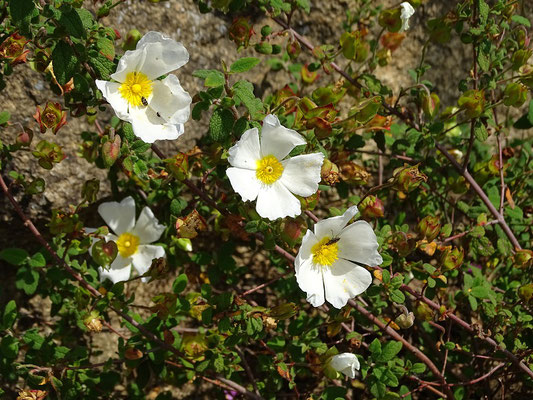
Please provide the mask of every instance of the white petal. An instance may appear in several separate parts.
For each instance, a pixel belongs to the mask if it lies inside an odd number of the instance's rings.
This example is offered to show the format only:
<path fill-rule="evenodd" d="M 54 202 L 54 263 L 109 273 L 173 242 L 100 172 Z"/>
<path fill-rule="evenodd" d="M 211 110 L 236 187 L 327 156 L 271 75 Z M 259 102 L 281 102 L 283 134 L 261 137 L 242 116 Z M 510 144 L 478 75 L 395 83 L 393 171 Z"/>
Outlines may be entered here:
<path fill-rule="evenodd" d="M 256 199 L 258 195 L 261 185 L 259 181 L 256 177 L 256 173 L 254 170 L 239 168 L 231 167 L 227 169 L 226 173 L 234 190 L 242 197 L 243 201 L 252 201 Z"/>
<path fill-rule="evenodd" d="M 165 251 L 163 247 L 158 245 L 139 245 L 137 252 L 132 256 L 133 266 L 139 275 L 142 275 L 149 270 L 153 259 L 163 257 L 165 256 Z"/>
<path fill-rule="evenodd" d="M 126 79 L 128 73 L 138 71 L 143 64 L 146 57 L 146 51 L 137 49 L 135 50 L 130 50 L 126 51 L 119 61 L 116 72 L 110 76 L 111 78 L 118 82 L 124 82 Z"/>
<path fill-rule="evenodd" d="M 165 226 L 160 224 L 154 215 L 151 209 L 147 207 L 144 207 L 131 233 L 139 237 L 141 244 L 148 244 L 156 241 L 160 238 L 162 234 L 165 229 Z"/>
<path fill-rule="evenodd" d="M 290 158 L 282 162 L 284 168 L 283 173 L 280 179 L 281 183 L 293 193 L 305 197 L 311 196 L 313 194 L 318 190 L 318 185 L 321 179 L 321 167 L 325 156 L 321 153 L 310 154 L 302 155 Z"/>
<path fill-rule="evenodd" d="M 309 258 L 302 261 L 302 259 L 298 257 L 295 261 L 296 280 L 299 286 L 307 295 L 307 301 L 311 303 L 314 307 L 318 307 L 324 304 L 324 286 L 321 268 L 317 266 L 315 266 Z M 305 241 L 309 234 L 313 234 L 309 230 L 303 240 Z"/>
<path fill-rule="evenodd" d="M 117 117 L 125 121 L 129 121 L 128 106 L 127 102 L 120 94 L 119 89 L 122 84 L 100 80 L 96 80 L 95 82 L 99 90 L 100 90 L 107 101 L 113 108 Z"/>
<path fill-rule="evenodd" d="M 264 119 L 261 134 L 261 156 L 274 155 L 278 160 L 282 160 L 284 158 L 298 145 L 305 145 L 306 143 L 305 139 L 297 132 L 291 129 L 286 128 L 280 124 L 280 122 L 277 116 L 269 114 Z"/>
<path fill-rule="evenodd" d="M 323 276 L 326 296 L 326 300 L 335 307 L 339 309 L 346 305 L 349 300 L 362 293 L 369 287 L 372 281 L 372 275 L 364 268 L 343 259 L 339 259 L 329 268 L 323 268 Z"/>
<path fill-rule="evenodd" d="M 311 230 L 307 230 L 303 238 L 302 237 L 302 242 L 300 248 L 296 257 L 295 262 L 296 274 L 298 274 L 299 265 L 303 264 L 303 262 L 308 260 L 312 261 L 312 257 L 311 250 L 314 245 L 319 241 Z"/>
<path fill-rule="evenodd" d="M 371 226 L 365 221 L 360 220 L 344 228 L 340 235 L 340 239 L 338 243 L 339 253 L 339 257 L 349 260 L 355 261 L 370 266 L 375 266 L 380 265 L 383 261 L 377 250 L 379 246 L 377 240 L 376 236 Z"/>
<path fill-rule="evenodd" d="M 257 128 L 253 128 L 244 132 L 238 142 L 228 150 L 229 157 L 228 158 L 228 162 L 234 167 L 249 169 L 255 171 L 257 167 L 257 160 L 261 159 L 260 153 L 259 136 Z"/>
<path fill-rule="evenodd" d="M 153 90 L 152 94 L 148 100 L 149 105 L 165 122 L 173 124 L 183 124 L 189 119 L 190 111 L 190 105 L 192 101 L 191 97 L 182 87 L 178 79 L 175 75 L 170 75 L 160 81 L 154 81 L 152 86 Z"/>
<path fill-rule="evenodd" d="M 400 4 L 401 8 L 401 13 L 400 18 L 402 21 L 402 26 L 400 30 L 400 32 L 402 32 L 408 29 L 409 29 L 409 19 L 415 12 L 415 10 L 409 2 L 404 2 Z"/>
<path fill-rule="evenodd" d="M 340 234 L 342 230 L 355 215 L 357 214 L 358 210 L 356 206 L 351 206 L 343 215 L 329 218 L 322 220 L 316 223 L 314 228 L 315 234 L 320 239 L 326 236 L 331 238 L 336 237 Z"/>
<path fill-rule="evenodd" d="M 152 31 L 145 34 L 137 44 L 136 50 L 142 50 L 146 52 L 146 57 L 140 69 L 140 71 L 147 75 L 149 79 L 155 79 L 170 72 L 179 68 L 188 62 L 189 55 L 183 44 L 163 35 L 159 32 Z"/>
<path fill-rule="evenodd" d="M 330 366 L 336 370 L 343 373 L 352 379 L 356 378 L 355 377 L 355 371 L 360 369 L 360 365 L 359 361 L 355 355 L 351 353 L 342 353 L 336 355 L 331 358 L 330 362 Z"/>
<path fill-rule="evenodd" d="M 108 226 L 115 234 L 119 235 L 125 232 L 129 232 L 133 229 L 135 222 L 135 201 L 130 195 L 119 202 L 108 202 L 100 204 L 98 208 L 98 212 Z"/>
<path fill-rule="evenodd" d="M 155 111 L 148 107 L 140 106 L 142 107 L 130 107 L 130 117 L 134 134 L 147 143 L 152 143 L 157 140 L 173 140 L 178 138 L 184 132 L 184 128 L 183 124 L 176 124 L 168 123 L 163 119 L 157 115 Z"/>
<path fill-rule="evenodd" d="M 106 279 L 111 280 L 114 284 L 121 281 L 125 281 L 129 279 L 131 272 L 131 267 L 132 257 L 124 258 L 118 254 L 108 270 L 99 266 L 100 280 L 102 282 Z"/>
<path fill-rule="evenodd" d="M 301 206 L 300 202 L 285 186 L 278 182 L 276 182 L 270 185 L 262 185 L 257 196 L 256 210 L 261 217 L 273 220 L 285 217 L 295 217 L 301 214 Z"/>

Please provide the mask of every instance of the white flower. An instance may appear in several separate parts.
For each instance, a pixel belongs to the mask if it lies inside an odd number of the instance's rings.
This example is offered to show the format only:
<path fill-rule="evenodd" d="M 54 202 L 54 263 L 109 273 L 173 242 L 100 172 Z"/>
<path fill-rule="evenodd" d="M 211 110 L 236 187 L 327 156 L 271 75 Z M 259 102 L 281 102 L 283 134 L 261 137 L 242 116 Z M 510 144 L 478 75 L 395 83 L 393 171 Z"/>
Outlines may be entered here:
<path fill-rule="evenodd" d="M 119 118 L 132 124 L 135 135 L 148 143 L 152 143 L 156 140 L 168 140 L 178 138 L 184 131 L 184 123 L 189 119 L 190 105 L 192 100 L 190 96 L 182 87 L 177 77 L 171 74 L 162 80 L 156 80 L 161 76 L 181 67 L 189 61 L 189 54 L 183 45 L 157 32 L 149 32 L 138 42 L 135 50 L 126 52 L 120 60 L 116 72 L 110 76 L 117 82 L 97 80 L 96 84 L 112 107 Z"/>
<path fill-rule="evenodd" d="M 329 364 L 335 370 L 342 373 L 352 379 L 356 378 L 355 377 L 355 371 L 360 369 L 360 364 L 356 356 L 352 353 L 342 353 L 334 356 L 330 359 Z"/>
<path fill-rule="evenodd" d="M 133 197 L 129 196 L 119 202 L 110 202 L 102 203 L 98 208 L 98 212 L 113 232 L 105 236 L 106 242 L 112 240 L 117 244 L 118 254 L 108 269 L 99 266 L 100 280 L 110 279 L 114 283 L 128 280 L 133 266 L 140 276 L 149 270 L 153 259 L 166 256 L 163 246 L 149 244 L 158 240 L 166 227 L 159 224 L 150 208 L 144 207 L 136 222 L 135 215 L 135 203 Z M 95 232 L 94 228 L 85 228 L 86 233 Z M 143 282 L 148 279 L 142 278 Z"/>
<path fill-rule="evenodd" d="M 307 293 L 307 300 L 315 307 L 319 307 L 324 303 L 325 299 L 336 308 L 342 308 L 348 301 L 366 290 L 372 282 L 372 276 L 368 270 L 355 263 L 376 267 L 384 261 L 377 251 L 378 247 L 376 236 L 371 227 L 366 221 L 360 220 L 346 226 L 351 219 L 357 214 L 358 210 L 356 206 L 352 206 L 341 216 L 337 216 L 320 221 L 315 224 L 314 231 L 307 230 L 295 261 L 296 279 L 301 289 Z"/>
<path fill-rule="evenodd" d="M 286 158 L 291 151 L 297 146 L 306 144 L 304 138 L 296 131 L 283 127 L 275 115 L 267 115 L 264 120 L 260 139 L 257 128 L 247 130 L 236 144 L 229 149 L 229 156 L 228 160 L 232 167 L 227 169 L 227 174 L 234 190 L 239 193 L 244 201 L 252 201 L 257 198 L 256 210 L 261 217 L 268 218 L 272 220 L 286 216 L 295 217 L 301 213 L 300 201 L 293 194 L 305 197 L 312 196 L 318 189 L 318 184 L 321 179 L 320 172 L 324 157 L 323 153 L 315 153 Z"/>
<path fill-rule="evenodd" d="M 402 22 L 402 26 L 400 30 L 400 32 L 406 31 L 409 27 L 409 19 L 415 12 L 415 10 L 409 2 L 404 2 L 400 4 L 401 8 L 401 13 L 400 18 Z"/>

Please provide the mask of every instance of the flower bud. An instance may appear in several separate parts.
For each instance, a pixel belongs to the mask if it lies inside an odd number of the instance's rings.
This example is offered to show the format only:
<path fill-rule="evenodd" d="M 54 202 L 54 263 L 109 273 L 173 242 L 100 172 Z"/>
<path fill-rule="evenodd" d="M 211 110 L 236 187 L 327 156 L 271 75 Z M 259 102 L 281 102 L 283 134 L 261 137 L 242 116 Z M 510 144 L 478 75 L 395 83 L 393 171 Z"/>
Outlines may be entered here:
<path fill-rule="evenodd" d="M 189 164 L 188 163 L 188 155 L 184 153 L 177 153 L 173 158 L 165 160 L 166 163 L 169 170 L 171 171 L 175 178 L 181 181 L 188 177 Z"/>
<path fill-rule="evenodd" d="M 337 166 L 328 159 L 324 159 L 321 169 L 321 178 L 327 185 L 332 186 L 339 182 L 339 170 Z"/>
<path fill-rule="evenodd" d="M 9 65 L 13 66 L 18 64 L 25 63 L 29 50 L 24 49 L 29 40 L 19 34 L 15 32 L 12 34 L 0 44 L 0 59 L 5 59 Z"/>
<path fill-rule="evenodd" d="M 378 18 L 378 23 L 381 27 L 386 28 L 390 32 L 398 32 L 402 26 L 402 22 L 400 17 L 401 13 L 400 8 L 390 9 L 382 10 Z"/>
<path fill-rule="evenodd" d="M 282 47 L 281 46 L 277 44 L 273 44 L 272 47 L 272 54 L 280 54 L 282 50 Z"/>
<path fill-rule="evenodd" d="M 94 332 L 97 333 L 101 331 L 103 326 L 99 313 L 96 311 L 91 311 L 91 313 L 85 318 L 83 322 L 85 326 L 90 332 Z"/>
<path fill-rule="evenodd" d="M 359 206 L 359 210 L 362 216 L 366 218 L 380 218 L 384 216 L 384 206 L 382 201 L 377 197 L 373 195 L 370 195 L 363 200 Z"/>
<path fill-rule="evenodd" d="M 440 99 L 436 93 L 432 93 L 429 95 L 424 89 L 421 93 L 421 97 L 422 109 L 427 117 L 431 120 L 435 117 L 438 112 L 440 104 Z"/>
<path fill-rule="evenodd" d="M 258 53 L 267 55 L 272 53 L 272 46 L 270 43 L 266 42 L 260 42 L 255 45 L 255 49 Z"/>
<path fill-rule="evenodd" d="M 261 35 L 264 37 L 270 35 L 272 32 L 272 28 L 268 25 L 266 25 L 261 28 Z"/>
<path fill-rule="evenodd" d="M 413 190 L 419 186 L 423 182 L 427 182 L 427 176 L 418 170 L 418 164 L 413 166 L 409 166 L 405 165 L 404 167 L 398 168 L 393 173 L 396 183 L 396 188 L 401 191 L 407 193 Z"/>
<path fill-rule="evenodd" d="M 235 19 L 229 29 L 229 38 L 237 44 L 238 48 L 244 48 L 248 47 L 250 39 L 254 33 L 253 27 L 249 19 L 244 17 L 240 17 Z"/>
<path fill-rule="evenodd" d="M 45 133 L 48 129 L 52 130 L 55 135 L 59 129 L 66 124 L 66 112 L 62 110 L 60 103 L 47 102 L 45 107 L 42 111 L 39 105 L 34 116 L 35 120 L 39 123 L 41 133 Z"/>
<path fill-rule="evenodd" d="M 395 320 L 396 323 L 399 327 L 403 329 L 407 329 L 411 327 L 414 323 L 415 317 L 413 312 L 408 312 L 407 314 L 405 313 L 400 314 Z"/>
<path fill-rule="evenodd" d="M 16 144 L 20 146 L 26 147 L 30 146 L 31 143 L 33 138 L 33 132 L 31 129 L 27 128 L 23 128 L 23 131 L 18 134 L 16 140 Z"/>
<path fill-rule="evenodd" d="M 82 188 L 82 195 L 85 200 L 89 203 L 92 203 L 96 201 L 100 186 L 100 181 L 97 179 L 92 179 L 84 182 L 84 184 Z"/>
<path fill-rule="evenodd" d="M 381 45 L 385 48 L 393 52 L 399 47 L 405 38 L 407 36 L 403 33 L 388 32 L 381 36 Z"/>
<path fill-rule="evenodd" d="M 476 118 L 482 115 L 485 107 L 484 90 L 476 90 L 472 89 L 465 92 L 462 95 L 458 100 L 458 106 L 465 111 L 465 115 L 469 118 Z"/>
<path fill-rule="evenodd" d="M 399 231 L 392 234 L 390 241 L 391 243 L 401 257 L 405 257 L 414 251 L 416 247 L 416 240 L 412 234 L 408 234 L 404 232 Z"/>
<path fill-rule="evenodd" d="M 301 46 L 298 40 L 294 39 L 290 39 L 287 43 L 286 50 L 291 60 L 293 60 L 297 58 L 301 52 Z"/>
<path fill-rule="evenodd" d="M 512 66 L 513 71 L 518 71 L 521 67 L 527 63 L 532 54 L 532 50 L 528 49 L 522 49 L 515 51 L 511 58 Z"/>
<path fill-rule="evenodd" d="M 54 143 L 49 142 L 42 140 L 37 144 L 36 149 L 32 153 L 37 159 L 40 166 L 46 169 L 52 169 L 54 164 L 61 162 L 65 157 L 60 146 Z"/>
<path fill-rule="evenodd" d="M 295 219 L 284 219 L 281 225 L 281 239 L 283 240 L 292 247 L 296 245 L 301 239 L 305 233 L 307 228 L 307 224 L 302 217 L 298 217 Z"/>
<path fill-rule="evenodd" d="M 170 270 L 167 261 L 165 257 L 163 257 L 159 258 L 153 259 L 151 265 L 149 269 L 149 275 L 151 276 L 151 280 L 157 280 L 162 278 L 166 276 Z"/>
<path fill-rule="evenodd" d="M 513 260 L 516 267 L 523 269 L 531 267 L 533 264 L 533 251 L 526 249 L 520 249 L 522 250 L 517 250 L 513 257 Z"/>
<path fill-rule="evenodd" d="M 519 297 L 525 302 L 530 302 L 533 297 L 533 283 L 529 283 L 519 288 L 518 293 Z"/>
<path fill-rule="evenodd" d="M 102 159 L 105 166 L 107 168 L 111 167 L 120 156 L 121 142 L 121 138 L 119 135 L 115 135 L 113 141 L 109 140 L 102 145 L 101 152 Z"/>
<path fill-rule="evenodd" d="M 294 316 L 298 311 L 298 307 L 294 303 L 290 302 L 273 307 L 268 313 L 269 316 L 277 320 L 281 320 L 288 319 Z"/>
<path fill-rule="evenodd" d="M 365 168 L 351 161 L 344 161 L 337 163 L 340 171 L 340 175 L 343 180 L 350 184 L 358 185 L 362 185 L 367 184 L 371 176 L 371 174 L 367 172 Z"/>
<path fill-rule="evenodd" d="M 462 265 L 464 257 L 464 249 L 462 248 L 460 249 L 455 247 L 452 249 L 448 248 L 444 250 L 441 256 L 441 263 L 446 269 L 451 270 L 459 268 Z"/>
<path fill-rule="evenodd" d="M 26 390 L 19 391 L 16 400 L 42 400 L 46 398 L 48 394 L 48 391 L 30 389 L 32 390 L 24 389 Z"/>
<path fill-rule="evenodd" d="M 440 231 L 441 225 L 438 217 L 434 216 L 426 216 L 419 222 L 417 228 L 419 233 L 424 237 L 430 242 L 436 238 Z"/>
<path fill-rule="evenodd" d="M 133 29 L 128 32 L 122 45 L 123 50 L 133 50 L 135 49 L 138 42 L 141 38 L 142 36 L 140 32 L 136 29 Z"/>
<path fill-rule="evenodd" d="M 503 103 L 507 106 L 512 106 L 516 108 L 520 107 L 524 104 L 527 99 L 528 89 L 525 85 L 521 84 L 522 83 L 510 82 L 506 87 L 504 91 Z"/>

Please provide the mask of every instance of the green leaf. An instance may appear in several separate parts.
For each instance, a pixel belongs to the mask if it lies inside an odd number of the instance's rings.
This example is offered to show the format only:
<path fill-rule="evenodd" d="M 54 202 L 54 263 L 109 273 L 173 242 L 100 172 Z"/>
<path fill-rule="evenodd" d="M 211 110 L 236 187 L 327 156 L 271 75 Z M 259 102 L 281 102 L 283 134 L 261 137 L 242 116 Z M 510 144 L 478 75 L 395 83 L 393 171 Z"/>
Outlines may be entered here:
<path fill-rule="evenodd" d="M 489 56 L 482 51 L 479 51 L 478 55 L 477 56 L 477 61 L 482 71 L 486 72 L 489 70 L 490 66 L 490 60 Z"/>
<path fill-rule="evenodd" d="M 375 338 L 369 346 L 369 350 L 372 354 L 374 356 L 378 356 L 380 355 L 382 350 L 381 343 L 379 340 L 380 339 Z"/>
<path fill-rule="evenodd" d="M 326 400 L 332 400 L 345 399 L 347 391 L 347 389 L 343 387 L 339 386 L 331 386 L 326 388 L 325 388 L 322 394 L 321 399 Z"/>
<path fill-rule="evenodd" d="M 29 265 L 32 267 L 45 267 L 46 265 L 46 260 L 42 253 L 40 253 L 38 252 L 33 255 L 29 261 Z"/>
<path fill-rule="evenodd" d="M 39 14 L 37 9 L 33 0 L 9 0 L 9 11 L 11 18 L 13 22 L 19 29 L 23 35 L 28 35 L 30 32 L 30 25 L 31 19 Z"/>
<path fill-rule="evenodd" d="M 253 92 L 253 85 L 247 81 L 241 80 L 236 82 L 233 88 L 235 96 L 249 111 L 250 114 L 253 119 L 259 119 L 263 108 L 263 104 L 261 100 L 256 98 Z"/>
<path fill-rule="evenodd" d="M 489 297 L 489 290 L 485 287 L 481 286 L 472 287 L 470 293 L 477 298 L 482 299 L 488 299 Z"/>
<path fill-rule="evenodd" d="M 105 80 L 111 80 L 110 75 L 115 71 L 116 67 L 114 62 L 104 55 L 96 50 L 92 49 L 88 52 L 89 60 L 89 65 L 92 67 L 99 78 Z"/>
<path fill-rule="evenodd" d="M 259 59 L 254 57 L 246 57 L 238 60 L 233 63 L 230 67 L 230 72 L 233 73 L 242 73 L 247 71 L 251 69 L 261 62 L 260 61 Z"/>
<path fill-rule="evenodd" d="M 479 14 L 480 21 L 481 25 L 486 25 L 489 14 L 490 8 L 488 4 L 483 0 L 479 0 L 478 4 Z"/>
<path fill-rule="evenodd" d="M 10 119 L 11 115 L 8 111 L 4 111 L 0 112 L 0 125 L 2 125 L 6 123 Z"/>
<path fill-rule="evenodd" d="M 60 25 L 66 29 L 67 33 L 72 36 L 76 38 L 86 38 L 86 30 L 80 17 L 80 16 L 75 8 L 73 8 L 69 5 L 64 4 L 60 7 L 61 15 L 58 21 Z"/>
<path fill-rule="evenodd" d="M 52 62 L 55 76 L 59 83 L 62 85 L 66 84 L 74 75 L 77 70 L 78 65 L 78 61 L 76 56 L 73 50 L 67 43 L 63 41 L 59 41 L 56 45 L 52 53 Z"/>
<path fill-rule="evenodd" d="M 2 322 L 2 329 L 7 330 L 5 329 L 10 329 L 15 321 L 17 316 L 17 313 L 16 304 L 14 300 L 10 300 L 7 304 L 4 310 Z"/>
<path fill-rule="evenodd" d="M 29 255 L 25 250 L 17 248 L 7 248 L 0 251 L 0 259 L 1 259 L 9 263 L 9 264 L 17 266 L 22 264 L 29 256 Z"/>
<path fill-rule="evenodd" d="M 531 99 L 529 103 L 528 110 L 528 119 L 531 124 L 533 124 L 533 99 Z"/>
<path fill-rule="evenodd" d="M 186 274 L 180 274 L 175 280 L 172 286 L 172 289 L 174 293 L 178 294 L 182 292 L 186 287 L 188 282 L 188 279 Z"/>
<path fill-rule="evenodd" d="M 35 270 L 29 266 L 24 265 L 17 270 L 16 279 L 15 285 L 17 289 L 21 289 L 28 295 L 34 294 L 37 288 L 39 280 L 39 273 Z"/>
<path fill-rule="evenodd" d="M 481 121 L 480 122 L 479 120 L 475 122 L 474 128 L 474 132 L 475 136 L 479 141 L 484 142 L 488 137 L 488 133 L 484 125 Z"/>
<path fill-rule="evenodd" d="M 230 135 L 233 128 L 234 120 L 233 114 L 229 110 L 225 109 L 218 109 L 214 111 L 209 124 L 209 137 L 215 142 L 224 142 Z"/>
<path fill-rule="evenodd" d="M 423 373 L 426 369 L 426 365 L 422 363 L 414 363 L 410 371 L 413 373 L 418 374 Z"/>
<path fill-rule="evenodd" d="M 14 359 L 17 357 L 19 349 L 19 343 L 17 339 L 12 336 L 5 336 L 2 340 L 0 344 L 0 353 L 2 353 L 6 358 L 10 359 Z"/>
<path fill-rule="evenodd" d="M 377 360 L 383 362 L 388 362 L 388 361 L 393 359 L 399 352 L 402 348 L 402 344 L 401 342 L 393 341 L 389 341 L 383 346 L 382 351 L 380 355 Z"/>
<path fill-rule="evenodd" d="M 516 15 L 516 14 L 511 17 L 511 20 L 519 24 L 523 25 L 527 27 L 531 27 L 531 25 L 530 21 L 526 18 L 520 15 Z"/>
<path fill-rule="evenodd" d="M 403 292 L 401 290 L 397 289 L 391 292 L 389 297 L 390 297 L 391 300 L 397 303 L 403 303 L 405 300 L 405 296 Z"/>
<path fill-rule="evenodd" d="M 223 86 L 225 83 L 225 79 L 223 73 L 217 70 L 197 70 L 193 72 L 193 76 L 204 79 L 204 85 L 207 87 L 214 87 Z"/>
<path fill-rule="evenodd" d="M 304 10 L 305 12 L 309 14 L 310 12 L 310 4 L 309 0 L 296 0 L 296 5 L 300 8 Z"/>

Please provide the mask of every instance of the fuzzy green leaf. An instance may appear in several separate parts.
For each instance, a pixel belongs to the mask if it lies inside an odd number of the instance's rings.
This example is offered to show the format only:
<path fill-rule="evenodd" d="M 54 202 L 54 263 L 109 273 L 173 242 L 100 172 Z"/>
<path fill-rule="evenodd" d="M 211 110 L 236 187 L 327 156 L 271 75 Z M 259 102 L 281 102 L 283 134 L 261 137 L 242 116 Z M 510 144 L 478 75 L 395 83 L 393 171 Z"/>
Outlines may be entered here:
<path fill-rule="evenodd" d="M 257 65 L 261 61 L 257 58 L 253 57 L 246 57 L 238 60 L 233 63 L 230 67 L 230 72 L 233 73 L 242 73 L 247 71 L 251 69 Z"/>

